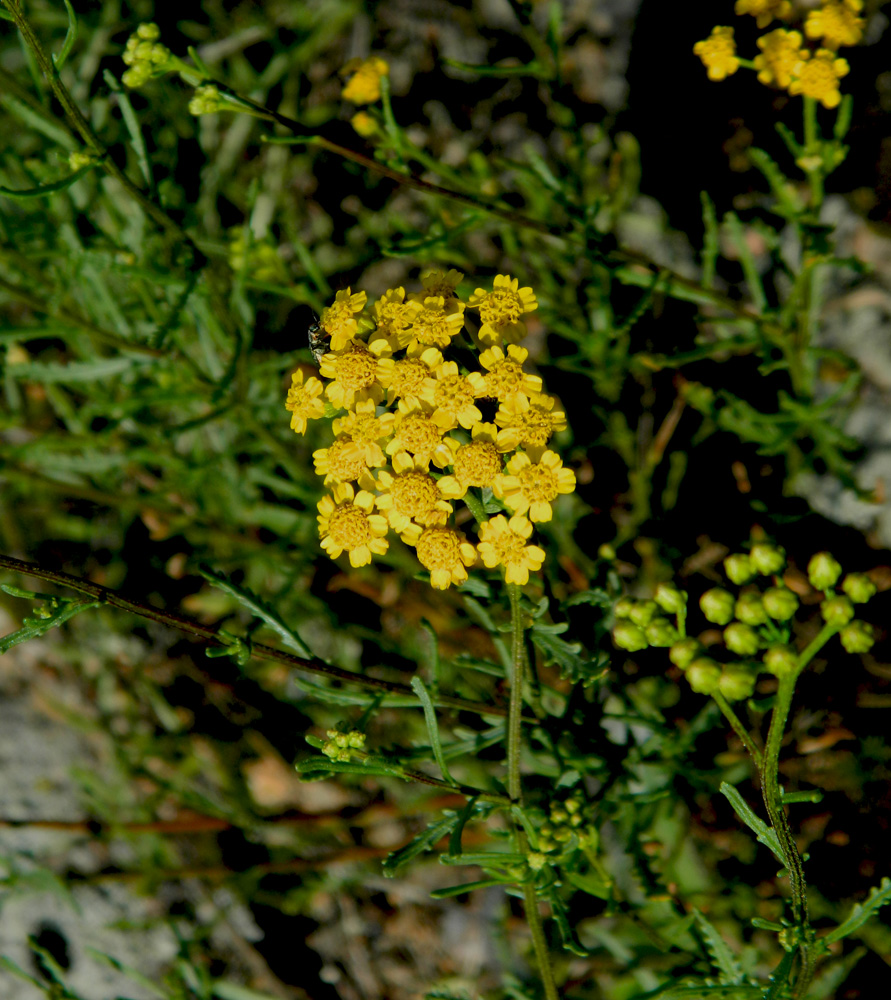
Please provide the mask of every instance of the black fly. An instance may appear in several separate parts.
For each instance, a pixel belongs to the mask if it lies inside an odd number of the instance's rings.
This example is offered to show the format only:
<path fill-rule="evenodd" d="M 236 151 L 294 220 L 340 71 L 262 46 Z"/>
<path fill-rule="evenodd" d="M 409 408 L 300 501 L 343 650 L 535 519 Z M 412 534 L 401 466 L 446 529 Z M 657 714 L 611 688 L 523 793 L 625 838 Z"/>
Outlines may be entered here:
<path fill-rule="evenodd" d="M 309 346 L 314 359 L 317 366 L 319 366 L 324 355 L 328 351 L 330 338 L 330 334 L 323 330 L 320 325 L 319 317 L 313 312 L 311 321 L 307 328 Z"/>

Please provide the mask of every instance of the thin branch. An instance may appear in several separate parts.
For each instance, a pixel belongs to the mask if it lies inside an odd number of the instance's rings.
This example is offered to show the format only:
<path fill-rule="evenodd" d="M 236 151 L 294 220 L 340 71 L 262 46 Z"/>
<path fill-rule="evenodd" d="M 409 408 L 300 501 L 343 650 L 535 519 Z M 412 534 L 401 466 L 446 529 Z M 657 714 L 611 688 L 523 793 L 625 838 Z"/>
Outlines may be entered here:
<path fill-rule="evenodd" d="M 166 611 L 123 596 L 104 587 L 60 571 L 50 569 L 0 554 L 0 567 L 14 571 L 65 587 L 86 595 L 91 599 L 190 634 L 215 647 L 233 647 L 233 639 L 213 627 L 207 626 L 178 614 Z M 351 672 L 326 663 L 318 658 L 308 659 L 262 643 L 251 643 L 244 645 L 252 657 L 280 662 L 302 672 L 320 675 L 343 683 L 403 696 L 417 702 L 413 689 L 408 685 Z M 508 711 L 500 706 L 488 705 L 456 697 L 438 694 L 434 700 L 440 705 L 485 716 L 505 717 Z M 538 720 L 529 719 L 533 724 Z"/>

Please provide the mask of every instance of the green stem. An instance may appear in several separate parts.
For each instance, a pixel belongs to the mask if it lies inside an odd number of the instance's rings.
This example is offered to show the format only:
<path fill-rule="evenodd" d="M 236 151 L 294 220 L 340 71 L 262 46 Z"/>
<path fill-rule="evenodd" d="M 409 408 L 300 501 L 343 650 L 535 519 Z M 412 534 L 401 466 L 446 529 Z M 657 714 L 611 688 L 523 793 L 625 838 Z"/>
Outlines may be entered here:
<path fill-rule="evenodd" d="M 752 758 L 760 773 L 762 766 L 762 754 L 730 705 L 720 691 L 715 691 L 711 694 L 716 703 Z"/>
<path fill-rule="evenodd" d="M 822 205 L 824 195 L 823 180 L 823 166 L 820 148 L 820 140 L 817 121 L 817 102 L 815 98 L 805 97 L 803 102 L 804 106 L 804 131 L 805 141 L 804 158 L 814 163 L 804 168 L 811 186 L 811 207 L 814 213 L 818 213 Z"/>
<path fill-rule="evenodd" d="M 508 776 L 507 785 L 510 798 L 518 805 L 522 805 L 522 791 L 520 773 L 521 731 L 521 721 L 523 697 L 523 678 L 525 659 L 524 632 L 520 602 L 521 591 L 517 584 L 508 584 L 507 588 L 511 607 L 512 665 L 512 675 L 510 679 L 510 692 L 507 734 L 507 760 Z"/>
<path fill-rule="evenodd" d="M 780 844 L 790 879 L 793 916 L 802 938 L 799 945 L 802 968 L 795 986 L 794 996 L 800 997 L 805 994 L 814 975 L 815 957 L 809 921 L 805 879 L 802 860 L 790 828 L 782 802 L 778 772 L 779 756 L 799 669 L 780 677 L 761 768 L 762 794 L 767 812 Z"/>
<path fill-rule="evenodd" d="M 523 678 L 525 663 L 524 627 L 522 615 L 520 587 L 515 584 L 507 584 L 511 613 L 511 653 L 512 667 L 507 732 L 508 793 L 513 804 L 522 808 L 522 789 L 520 772 L 521 730 L 523 695 Z M 537 964 L 547 1000 L 558 1000 L 558 995 L 541 917 L 534 882 L 528 881 L 523 885 L 526 920 L 530 928 Z M 520 854 L 528 854 L 529 846 L 523 826 L 515 821 L 516 838 Z"/>

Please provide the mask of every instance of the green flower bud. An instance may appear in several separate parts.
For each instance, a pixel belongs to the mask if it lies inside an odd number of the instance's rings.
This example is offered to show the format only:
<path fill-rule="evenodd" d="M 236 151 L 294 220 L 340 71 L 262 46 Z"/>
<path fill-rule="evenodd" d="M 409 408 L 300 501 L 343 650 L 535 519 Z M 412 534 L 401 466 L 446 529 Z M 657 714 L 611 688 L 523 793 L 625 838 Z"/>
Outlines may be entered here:
<path fill-rule="evenodd" d="M 651 600 L 640 600 L 635 602 L 628 616 L 633 623 L 639 626 L 644 627 L 649 624 L 659 610 L 659 608 L 655 601 Z"/>
<path fill-rule="evenodd" d="M 141 39 L 151 41 L 155 41 L 160 38 L 160 28 L 156 23 L 150 22 L 143 22 L 137 26 L 135 34 Z"/>
<path fill-rule="evenodd" d="M 733 595 L 722 588 L 712 588 L 704 593 L 700 599 L 700 606 L 707 620 L 719 625 L 726 625 L 733 619 L 734 601 Z"/>
<path fill-rule="evenodd" d="M 750 549 L 749 557 L 752 567 L 757 573 L 768 576 L 780 573 L 786 565 L 784 550 L 780 547 L 759 542 Z"/>
<path fill-rule="evenodd" d="M 854 606 L 850 599 L 844 596 L 836 596 L 836 597 L 822 601 L 820 607 L 822 616 L 825 622 L 830 625 L 843 626 L 849 623 L 854 618 Z"/>
<path fill-rule="evenodd" d="M 617 554 L 615 548 L 611 545 L 607 543 L 602 543 L 598 549 L 598 556 L 601 560 L 612 562 L 617 558 Z"/>
<path fill-rule="evenodd" d="M 692 662 L 687 668 L 686 675 L 692 689 L 699 694 L 709 695 L 718 689 L 721 673 L 721 669 L 715 661 L 707 657 L 700 657 Z"/>
<path fill-rule="evenodd" d="M 568 818 L 568 813 L 561 807 L 556 805 L 551 807 L 550 816 L 552 823 L 558 824 L 565 823 Z"/>
<path fill-rule="evenodd" d="M 617 623 L 612 630 L 613 643 L 619 648 L 631 652 L 635 652 L 647 648 L 648 644 L 644 630 L 631 622 L 623 620 Z"/>
<path fill-rule="evenodd" d="M 687 597 L 686 593 L 673 584 L 669 583 L 660 583 L 657 587 L 654 595 L 654 599 L 661 609 L 671 614 L 676 614 L 685 610 L 686 606 Z"/>
<path fill-rule="evenodd" d="M 842 582 L 842 589 L 847 596 L 855 603 L 865 603 L 875 594 L 877 589 L 875 584 L 866 574 L 860 573 L 853 573 L 847 575 Z"/>
<path fill-rule="evenodd" d="M 845 650 L 850 653 L 865 653 L 869 651 L 875 642 L 875 631 L 872 625 L 862 620 L 853 620 L 844 626 L 839 633 L 841 642 Z"/>
<path fill-rule="evenodd" d="M 842 567 L 834 557 L 828 552 L 821 552 L 814 555 L 809 561 L 807 569 L 808 578 L 812 586 L 819 591 L 825 591 L 834 587 L 842 572 Z"/>
<path fill-rule="evenodd" d="M 718 683 L 718 690 L 729 701 L 738 701 L 751 697 L 754 691 L 757 677 L 757 673 L 750 665 L 742 663 L 732 663 L 724 667 Z"/>
<path fill-rule="evenodd" d="M 747 554 L 741 553 L 738 553 L 729 555 L 724 561 L 724 568 L 727 576 L 730 581 L 737 585 L 742 585 L 751 581 L 755 577 L 756 573 L 751 564 L 750 558 Z"/>
<path fill-rule="evenodd" d="M 673 644 L 669 651 L 669 658 L 673 664 L 683 671 L 699 656 L 702 651 L 701 644 L 694 638 L 688 637 Z"/>
<path fill-rule="evenodd" d="M 536 872 L 542 869 L 547 862 L 547 860 L 543 853 L 532 851 L 527 856 L 527 863 L 531 871 Z"/>
<path fill-rule="evenodd" d="M 570 815 L 568 822 L 570 826 L 574 828 L 580 826 L 584 822 L 583 818 L 580 814 L 577 813 Z"/>
<path fill-rule="evenodd" d="M 636 602 L 634 598 L 625 596 L 618 599 L 613 608 L 615 617 L 621 619 L 625 619 L 629 618 L 632 610 Z"/>
<path fill-rule="evenodd" d="M 799 663 L 798 655 L 792 647 L 785 645 L 775 645 L 766 651 L 763 658 L 766 670 L 778 677 L 797 672 Z"/>
<path fill-rule="evenodd" d="M 554 834 L 554 839 L 559 843 L 565 843 L 571 839 L 572 835 L 572 831 L 565 827 L 559 827 Z"/>
<path fill-rule="evenodd" d="M 738 621 L 729 624 L 723 633 L 726 646 L 732 652 L 742 656 L 752 656 L 758 651 L 760 644 L 760 638 L 753 627 Z"/>
<path fill-rule="evenodd" d="M 649 645 L 656 647 L 668 647 L 678 640 L 679 636 L 677 630 L 668 619 L 661 616 L 657 616 L 646 626 L 645 633 Z"/>
<path fill-rule="evenodd" d="M 582 803 L 576 797 L 570 797 L 565 801 L 564 806 L 567 812 L 574 815 L 580 811 Z"/>
<path fill-rule="evenodd" d="M 747 625 L 754 626 L 765 624 L 768 619 L 762 600 L 762 596 L 755 591 L 741 594 L 736 602 L 734 610 L 735 617 Z"/>
<path fill-rule="evenodd" d="M 762 602 L 765 612 L 773 619 L 777 621 L 788 621 L 795 613 L 799 606 L 799 599 L 788 587 L 773 587 L 767 589 L 762 596 Z"/>

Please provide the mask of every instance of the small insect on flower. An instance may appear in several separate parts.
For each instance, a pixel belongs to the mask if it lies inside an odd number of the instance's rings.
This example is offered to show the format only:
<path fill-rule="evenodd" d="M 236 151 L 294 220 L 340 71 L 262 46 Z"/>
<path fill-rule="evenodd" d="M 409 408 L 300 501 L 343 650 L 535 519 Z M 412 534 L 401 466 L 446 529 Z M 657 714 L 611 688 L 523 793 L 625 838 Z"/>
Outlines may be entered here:
<path fill-rule="evenodd" d="M 330 333 L 321 328 L 319 316 L 315 312 L 311 312 L 311 321 L 307 328 L 307 332 L 309 347 L 317 367 L 320 366 L 322 358 L 329 350 L 330 337 Z"/>

